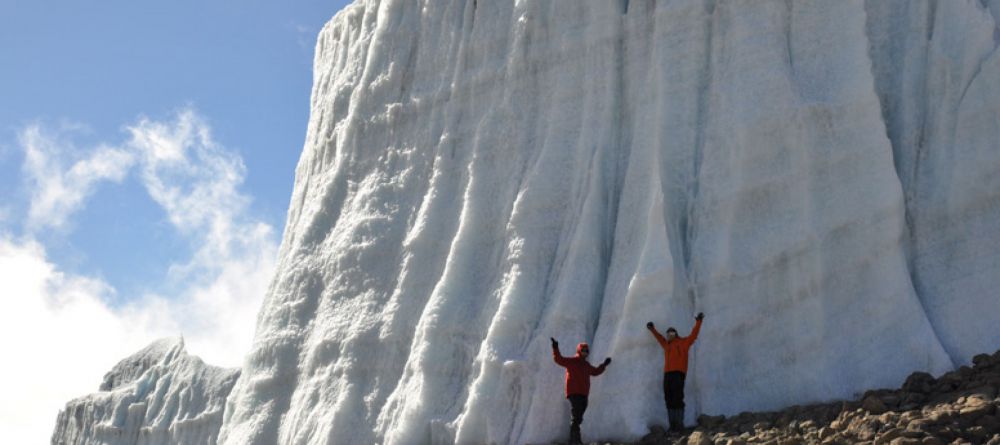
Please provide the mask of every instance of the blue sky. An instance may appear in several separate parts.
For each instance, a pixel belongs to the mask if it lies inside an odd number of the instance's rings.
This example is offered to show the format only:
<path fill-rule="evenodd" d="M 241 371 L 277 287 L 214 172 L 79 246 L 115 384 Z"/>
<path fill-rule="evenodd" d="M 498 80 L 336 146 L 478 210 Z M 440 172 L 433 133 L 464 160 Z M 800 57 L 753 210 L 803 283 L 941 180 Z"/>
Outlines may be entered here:
<path fill-rule="evenodd" d="M 117 0 L 94 1 L 0 1 L 0 348 L 32 366 L 0 370 L 6 408 L 0 408 L 0 428 L 12 443 L 46 443 L 59 406 L 70 399 L 93 391 L 113 362 L 163 335 L 184 335 L 189 349 L 210 362 L 236 367 L 251 338 L 253 321 L 273 265 L 308 120 L 314 39 L 319 30 L 347 1 L 294 0 L 285 2 L 254 0 L 141 2 Z"/>
<path fill-rule="evenodd" d="M 313 44 L 317 31 L 346 1 L 191 1 L 143 2 L 115 0 L 96 2 L 62 1 L 4 1 L 0 14 L 0 49 L 6 67 L 0 73 L 0 144 L 9 147 L 25 124 L 41 122 L 52 126 L 67 122 L 88 127 L 73 136 L 81 143 L 122 139 L 121 128 L 141 115 L 164 117 L 182 107 L 192 106 L 210 122 L 216 139 L 241 154 L 248 172 L 243 186 L 253 197 L 252 210 L 277 228 L 282 225 L 308 116 Z M 163 217 L 134 186 L 102 190 L 77 220 L 73 231 L 50 242 L 71 269 L 101 274 L 125 291 L 152 284 L 163 258 L 186 255 L 157 221 Z M 0 195 L 7 197 L 19 194 L 20 153 L 7 148 L 0 155 Z M 142 251 L 129 247 L 142 244 Z"/>

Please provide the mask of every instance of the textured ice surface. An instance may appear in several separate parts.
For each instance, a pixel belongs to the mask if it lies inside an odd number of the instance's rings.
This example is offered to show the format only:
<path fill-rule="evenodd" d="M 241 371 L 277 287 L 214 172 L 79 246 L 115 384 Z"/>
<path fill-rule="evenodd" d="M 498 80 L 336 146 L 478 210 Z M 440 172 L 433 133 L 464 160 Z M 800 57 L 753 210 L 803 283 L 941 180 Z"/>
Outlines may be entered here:
<path fill-rule="evenodd" d="M 551 362 L 547 338 L 590 342 L 595 362 L 610 354 L 616 360 L 594 384 L 583 430 L 585 438 L 631 439 L 666 421 L 660 388 L 662 354 L 643 324 L 690 329 L 695 312 L 708 314 L 692 354 L 687 394 L 689 422 L 697 413 L 727 414 L 851 396 L 867 388 L 895 386 L 913 369 L 942 372 L 1000 344 L 1000 113 L 1000 62 L 996 53 L 1000 0 L 636 1 L 368 0 L 349 6 L 324 27 L 317 45 L 311 121 L 300 162 L 277 272 L 259 318 L 256 340 L 226 407 L 220 441 L 227 444 L 520 443 L 565 439 L 569 406 L 562 398 L 562 369 Z M 158 393 L 142 392 L 137 411 L 105 411 L 174 371 L 159 365 L 118 390 L 72 403 L 94 420 L 71 422 L 77 407 L 63 415 L 60 425 L 94 425 L 92 434 L 134 434 L 140 419 L 164 442 L 185 417 L 154 403 Z M 203 414 L 205 430 L 222 408 L 186 408 Z M 125 369 L 120 380 L 131 381 L 136 372 Z"/>
<path fill-rule="evenodd" d="M 52 439 L 52 445 L 204 445 L 215 444 L 222 421 L 225 401 L 239 375 L 239 370 L 219 368 L 205 365 L 199 358 L 186 354 L 182 339 L 164 339 L 156 342 L 117 364 L 105 377 L 98 393 L 73 400 L 60 412 Z"/>

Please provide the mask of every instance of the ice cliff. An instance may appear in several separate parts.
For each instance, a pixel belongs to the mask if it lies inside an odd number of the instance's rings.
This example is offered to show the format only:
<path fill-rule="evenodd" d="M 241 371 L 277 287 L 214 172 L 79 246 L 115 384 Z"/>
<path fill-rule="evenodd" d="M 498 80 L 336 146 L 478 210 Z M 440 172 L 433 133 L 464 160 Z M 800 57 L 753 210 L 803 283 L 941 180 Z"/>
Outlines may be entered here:
<path fill-rule="evenodd" d="M 199 358 L 186 354 L 182 339 L 164 339 L 156 342 L 120 362 L 106 375 L 98 393 L 73 400 L 60 412 L 52 439 L 52 445 L 169 445 L 207 445 L 216 443 L 223 416 L 225 401 L 239 375 L 239 370 L 219 368 L 205 365 Z"/>
<path fill-rule="evenodd" d="M 996 54 L 1000 0 L 549 1 L 451 0 L 358 0 L 334 17 L 317 39 L 311 119 L 296 177 L 280 258 L 242 374 L 227 401 L 219 442 L 230 445 L 310 444 L 525 443 L 565 439 L 569 405 L 562 398 L 562 369 L 550 362 L 548 336 L 569 345 L 589 340 L 595 362 L 611 355 L 616 361 L 594 383 L 583 431 L 587 438 L 632 439 L 666 420 L 660 387 L 662 356 L 643 324 L 691 329 L 695 312 L 708 314 L 688 374 L 688 413 L 729 414 L 853 396 L 867 388 L 897 386 L 913 369 L 940 373 L 1000 344 L 1000 57 Z"/>
<path fill-rule="evenodd" d="M 688 384 L 689 418 L 699 412 L 726 414 L 851 396 L 867 388 L 898 385 L 911 370 L 944 371 L 1000 344 L 1000 59 L 996 55 L 1000 1 L 444 1 L 358 1 L 337 15 L 318 37 L 311 121 L 299 166 L 277 273 L 260 317 L 256 341 L 228 405 L 220 438 L 226 444 L 438 443 L 539 443 L 565 436 L 568 407 L 561 395 L 562 370 L 550 362 L 547 338 L 591 342 L 595 359 L 611 356 L 617 360 L 594 384 L 584 428 L 585 437 L 635 438 L 666 418 L 660 390 L 662 356 L 643 323 L 689 329 L 698 310 L 709 314 L 694 356 Z"/>

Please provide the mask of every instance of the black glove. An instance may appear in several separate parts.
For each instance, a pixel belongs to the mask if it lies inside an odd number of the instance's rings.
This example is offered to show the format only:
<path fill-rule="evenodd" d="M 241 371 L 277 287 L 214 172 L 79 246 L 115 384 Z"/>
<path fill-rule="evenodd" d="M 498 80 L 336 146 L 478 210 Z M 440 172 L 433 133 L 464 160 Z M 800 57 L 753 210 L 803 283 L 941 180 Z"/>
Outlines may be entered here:
<path fill-rule="evenodd" d="M 647 322 L 646 324 L 646 328 L 649 329 L 654 329 L 654 325 L 653 322 Z"/>
<path fill-rule="evenodd" d="M 550 337 L 551 345 L 553 349 L 558 349 L 558 343 L 554 338 Z"/>
<path fill-rule="evenodd" d="M 696 320 L 700 321 L 704 319 L 704 314 L 703 312 L 699 312 L 696 316 Z"/>
<path fill-rule="evenodd" d="M 603 363 L 604 367 L 605 366 L 609 365 L 612 361 L 612 360 L 609 356 L 608 359 L 607 357 Z"/>

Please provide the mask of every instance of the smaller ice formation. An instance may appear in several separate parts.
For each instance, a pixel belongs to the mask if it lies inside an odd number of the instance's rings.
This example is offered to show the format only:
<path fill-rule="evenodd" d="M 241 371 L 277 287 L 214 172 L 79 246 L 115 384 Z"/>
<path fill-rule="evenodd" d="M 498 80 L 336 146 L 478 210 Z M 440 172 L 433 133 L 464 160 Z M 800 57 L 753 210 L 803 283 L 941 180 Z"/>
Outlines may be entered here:
<path fill-rule="evenodd" d="M 118 363 L 105 376 L 99 392 L 70 401 L 59 414 L 52 440 L 52 445 L 121 444 L 140 444 L 144 445 L 175 444 L 193 445 L 214 444 L 221 426 L 225 401 L 240 373 L 239 369 L 229 369 L 206 365 L 200 358 L 187 354 L 182 338 L 168 338 L 159 340 Z"/>

